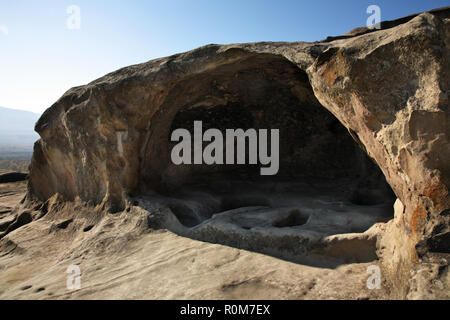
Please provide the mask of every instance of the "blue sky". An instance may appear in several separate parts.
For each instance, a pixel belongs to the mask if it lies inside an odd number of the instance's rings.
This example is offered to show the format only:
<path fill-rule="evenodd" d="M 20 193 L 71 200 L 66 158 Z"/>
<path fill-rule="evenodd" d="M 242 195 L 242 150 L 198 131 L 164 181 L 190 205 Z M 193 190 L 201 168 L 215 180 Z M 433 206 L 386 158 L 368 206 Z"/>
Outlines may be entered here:
<path fill-rule="evenodd" d="M 28 110 L 41 113 L 71 87 L 85 84 L 107 73 L 128 65 L 144 62 L 154 58 L 189 50 L 210 43 L 227 43 L 265 41 L 311 41 L 324 39 L 329 35 L 338 35 L 365 24 L 368 17 L 366 10 L 369 5 L 380 6 L 382 20 L 389 20 L 434 8 L 450 5 L 450 0 L 394 0 L 378 1 L 345 0 L 337 1 L 311 0 L 307 1 L 299 0 L 239 0 L 165 0 L 155 1 L 133 0 L 36 0 L 0 0 L 0 106 Z M 66 26 L 69 15 L 66 10 L 71 4 L 80 7 L 80 29 L 71 30 Z"/>

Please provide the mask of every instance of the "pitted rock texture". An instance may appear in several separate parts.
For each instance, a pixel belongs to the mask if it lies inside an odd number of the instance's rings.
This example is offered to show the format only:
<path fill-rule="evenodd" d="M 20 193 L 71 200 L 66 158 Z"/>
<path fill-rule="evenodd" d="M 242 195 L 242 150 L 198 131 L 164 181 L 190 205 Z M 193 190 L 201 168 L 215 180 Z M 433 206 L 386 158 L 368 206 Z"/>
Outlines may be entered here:
<path fill-rule="evenodd" d="M 217 182 L 225 178 L 252 179 L 252 168 L 234 168 L 224 172 L 223 168 L 174 166 L 170 161 L 170 134 L 174 121 L 182 125 L 199 116 L 205 119 L 224 119 L 224 113 L 230 118 L 224 124 L 244 122 L 241 126 L 278 127 L 286 131 L 287 143 L 280 130 L 283 160 L 279 175 L 297 180 L 308 179 L 351 180 L 349 192 L 338 200 L 365 202 L 372 197 L 389 196 L 383 177 L 360 148 L 377 164 L 398 199 L 395 206 L 395 218 L 388 222 L 377 241 L 377 251 L 386 278 L 393 286 L 392 297 L 406 298 L 434 297 L 448 298 L 448 258 L 450 163 L 450 111 L 449 104 L 450 10 L 445 8 L 390 22 L 381 30 L 359 30 L 344 36 L 313 43 L 261 43 L 205 46 L 192 51 L 125 68 L 109 74 L 85 86 L 73 88 L 44 113 L 35 127 L 41 138 L 35 145 L 30 171 L 29 190 L 25 206 L 56 199 L 61 202 L 80 201 L 113 213 L 125 211 L 135 195 L 150 195 L 155 192 L 170 193 L 193 181 L 209 180 L 218 174 Z M 426 264 L 434 271 L 425 280 L 419 271 Z"/>
<path fill-rule="evenodd" d="M 378 164 L 404 207 L 396 212 L 395 226 L 391 224 L 383 242 L 386 246 L 383 250 L 394 278 L 400 279 L 402 274 L 407 275 L 411 262 L 419 258 L 415 249 L 416 242 L 431 237 L 448 237 L 448 218 L 445 213 L 450 205 L 449 189 L 450 183 L 450 111 L 448 98 L 450 73 L 449 55 L 450 43 L 449 19 L 441 19 L 430 13 L 425 13 L 402 25 L 345 41 L 337 41 L 319 57 L 308 71 L 314 91 L 319 101 L 339 119 L 365 147 L 368 153 Z M 449 253 L 448 244 L 437 249 L 437 253 Z M 393 233 L 400 238 L 404 245 L 399 249 L 398 240 L 393 240 Z"/>

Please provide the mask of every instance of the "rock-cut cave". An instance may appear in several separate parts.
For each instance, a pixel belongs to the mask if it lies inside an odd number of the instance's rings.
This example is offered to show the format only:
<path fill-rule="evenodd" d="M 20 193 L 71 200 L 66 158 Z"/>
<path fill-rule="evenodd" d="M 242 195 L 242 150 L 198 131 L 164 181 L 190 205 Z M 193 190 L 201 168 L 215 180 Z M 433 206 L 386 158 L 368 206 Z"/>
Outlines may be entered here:
<path fill-rule="evenodd" d="M 385 222 L 392 218 L 395 198 L 381 171 L 343 125 L 316 100 L 306 73 L 285 59 L 271 55 L 257 55 L 232 64 L 223 65 L 180 82 L 169 93 L 164 103 L 152 120 L 140 167 L 141 179 L 138 189 L 131 194 L 135 202 L 146 208 L 167 207 L 179 223 L 169 223 L 163 226 L 177 232 L 195 238 L 263 252 L 294 260 L 303 259 L 306 252 L 325 246 L 318 240 L 333 235 L 365 232 L 377 222 Z M 192 133 L 193 121 L 202 121 L 204 130 L 216 128 L 222 131 L 229 129 L 280 129 L 279 173 L 273 176 L 260 176 L 260 165 L 218 165 L 172 164 L 169 154 L 175 143 L 170 141 L 170 135 L 175 129 L 184 128 Z M 374 240 L 356 242 L 342 261 L 357 261 L 374 259 L 375 253 Z M 308 241 L 305 246 L 298 246 L 299 239 Z"/>

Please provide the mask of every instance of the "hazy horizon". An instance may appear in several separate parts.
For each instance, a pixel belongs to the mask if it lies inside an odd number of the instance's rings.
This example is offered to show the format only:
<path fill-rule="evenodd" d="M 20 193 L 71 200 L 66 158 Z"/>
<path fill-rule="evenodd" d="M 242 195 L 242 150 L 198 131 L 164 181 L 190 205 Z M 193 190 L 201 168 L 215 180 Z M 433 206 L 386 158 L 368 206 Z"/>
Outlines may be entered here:
<path fill-rule="evenodd" d="M 15 111 L 31 113 L 37 115 L 41 116 L 43 112 L 36 112 L 23 109 L 9 108 L 5 106 L 1 106 L 0 104 L 0 109 L 14 110 Z"/>

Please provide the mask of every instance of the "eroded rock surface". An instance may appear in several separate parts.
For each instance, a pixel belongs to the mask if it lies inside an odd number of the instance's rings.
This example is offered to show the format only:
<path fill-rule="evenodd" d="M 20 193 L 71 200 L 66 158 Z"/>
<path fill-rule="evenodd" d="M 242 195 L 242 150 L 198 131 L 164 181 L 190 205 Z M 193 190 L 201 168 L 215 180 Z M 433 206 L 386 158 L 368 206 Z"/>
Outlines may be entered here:
<path fill-rule="evenodd" d="M 425 252 L 418 253 L 415 248 L 418 242 L 442 237 L 449 239 L 448 220 L 450 173 L 450 112 L 448 96 L 450 75 L 449 52 L 450 41 L 449 18 L 442 19 L 430 13 L 425 13 L 395 28 L 372 33 L 346 41 L 336 41 L 317 59 L 308 71 L 316 97 L 329 110 L 351 131 L 353 136 L 364 146 L 368 153 L 379 165 L 400 201 L 394 220 L 389 223 L 386 235 L 382 240 L 382 253 L 385 257 L 387 272 L 392 273 L 392 278 L 402 282 L 408 277 L 412 262 L 422 258 Z M 449 241 L 445 244 L 429 250 L 438 253 L 450 253 Z M 443 257 L 442 267 L 449 263 Z"/>
<path fill-rule="evenodd" d="M 68 244 L 82 234 L 80 245 L 89 250 L 84 234 L 114 212 L 124 219 L 136 211 L 147 217 L 140 222 L 147 228 L 164 228 L 183 236 L 260 252 L 300 263 L 327 264 L 330 268 L 350 262 L 365 263 L 379 257 L 389 295 L 396 298 L 448 298 L 450 148 L 449 69 L 449 9 L 442 9 L 385 23 L 382 30 L 359 29 L 343 36 L 312 43 L 261 43 L 205 46 L 192 51 L 121 69 L 84 86 L 71 89 L 42 115 L 35 128 L 42 138 L 35 145 L 30 171 L 29 190 L 26 201 L 14 213 L 28 211 L 33 223 L 2 235 L 2 246 L 12 249 L 11 240 L 27 230 L 46 232 L 45 223 L 51 224 L 50 233 L 71 230 Z M 170 160 L 170 132 L 176 127 L 190 128 L 193 120 L 204 120 L 207 126 L 218 128 L 280 128 L 280 174 L 275 178 L 259 179 L 253 166 L 175 166 Z M 88 225 L 78 224 L 74 204 L 92 210 Z M 78 234 L 76 227 L 87 231 Z"/>
<path fill-rule="evenodd" d="M 362 263 L 344 264 L 334 267 L 323 267 L 294 263 L 265 255 L 224 245 L 201 242 L 177 235 L 167 230 L 156 230 L 148 227 L 149 212 L 136 205 L 114 216 L 101 210 L 97 211 L 88 206 L 65 203 L 57 210 L 52 208 L 56 203 L 51 201 L 49 214 L 10 233 L 0 241 L 0 299 L 382 299 L 388 296 L 387 285 L 378 290 L 368 290 L 366 283 L 368 277 L 367 268 L 379 262 L 375 261 Z M 69 268 L 74 265 L 79 266 L 81 273 L 80 290 L 69 290 L 67 286 Z"/>

